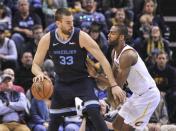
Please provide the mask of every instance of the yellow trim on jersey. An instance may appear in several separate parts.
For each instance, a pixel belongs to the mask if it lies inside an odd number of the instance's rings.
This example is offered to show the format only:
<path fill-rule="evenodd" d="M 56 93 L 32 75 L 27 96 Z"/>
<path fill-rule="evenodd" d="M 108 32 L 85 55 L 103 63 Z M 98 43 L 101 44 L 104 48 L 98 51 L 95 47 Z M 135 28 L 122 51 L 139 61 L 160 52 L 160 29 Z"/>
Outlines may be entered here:
<path fill-rule="evenodd" d="M 147 106 L 144 110 L 144 111 L 141 116 L 137 118 L 134 122 L 135 123 L 139 121 L 141 121 L 141 118 L 142 120 L 145 116 L 147 112 L 149 107 L 151 104 L 151 103 L 150 101 L 147 105 Z"/>

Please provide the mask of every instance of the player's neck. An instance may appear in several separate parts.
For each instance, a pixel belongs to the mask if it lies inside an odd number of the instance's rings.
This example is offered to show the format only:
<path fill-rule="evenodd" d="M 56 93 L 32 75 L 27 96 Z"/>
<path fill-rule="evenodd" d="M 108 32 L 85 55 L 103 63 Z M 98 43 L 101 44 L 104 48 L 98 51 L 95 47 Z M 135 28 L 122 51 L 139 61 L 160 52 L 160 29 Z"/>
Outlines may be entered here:
<path fill-rule="evenodd" d="M 69 39 L 70 35 L 64 34 L 59 28 L 57 32 L 58 33 L 59 39 L 62 39 L 60 40 L 65 41 Z"/>
<path fill-rule="evenodd" d="M 123 43 L 118 43 L 120 44 L 116 47 L 115 48 L 116 53 L 119 54 L 120 54 L 120 53 L 126 45 L 125 42 L 121 42 Z"/>

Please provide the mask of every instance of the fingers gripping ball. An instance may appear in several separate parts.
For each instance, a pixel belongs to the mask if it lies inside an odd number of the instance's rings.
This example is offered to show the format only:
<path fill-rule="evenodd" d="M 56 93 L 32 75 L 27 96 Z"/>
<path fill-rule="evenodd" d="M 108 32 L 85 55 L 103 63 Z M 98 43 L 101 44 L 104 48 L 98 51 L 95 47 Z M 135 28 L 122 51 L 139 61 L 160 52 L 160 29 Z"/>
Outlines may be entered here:
<path fill-rule="evenodd" d="M 53 92 L 53 86 L 52 82 L 46 79 L 42 80 L 44 81 L 38 82 L 34 82 L 32 85 L 32 89 L 31 90 L 32 94 L 36 99 L 41 100 L 47 99 L 50 98 Z"/>

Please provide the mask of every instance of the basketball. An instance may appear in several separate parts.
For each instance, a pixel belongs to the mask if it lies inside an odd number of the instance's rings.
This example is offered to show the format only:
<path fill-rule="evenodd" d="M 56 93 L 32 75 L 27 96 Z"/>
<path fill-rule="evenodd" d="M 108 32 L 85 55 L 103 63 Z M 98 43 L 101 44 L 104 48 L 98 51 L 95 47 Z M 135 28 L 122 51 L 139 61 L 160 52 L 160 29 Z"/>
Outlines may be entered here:
<path fill-rule="evenodd" d="M 36 100 L 40 100 L 49 99 L 50 98 L 53 92 L 53 86 L 52 82 L 46 79 L 42 80 L 44 81 L 38 82 L 34 82 L 32 85 L 31 91 L 33 96 L 34 96 L 34 98 L 38 99 Z"/>

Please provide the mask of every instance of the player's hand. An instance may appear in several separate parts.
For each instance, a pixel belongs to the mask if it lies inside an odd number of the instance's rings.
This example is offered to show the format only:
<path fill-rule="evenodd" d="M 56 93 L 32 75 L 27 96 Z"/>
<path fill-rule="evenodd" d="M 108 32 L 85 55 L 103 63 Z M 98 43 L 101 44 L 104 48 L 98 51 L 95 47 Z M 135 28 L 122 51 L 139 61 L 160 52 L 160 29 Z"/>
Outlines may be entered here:
<path fill-rule="evenodd" d="M 94 64 L 88 61 L 87 60 L 86 66 L 87 64 L 87 69 L 90 76 L 94 78 L 96 76 L 97 72 L 94 66 Z"/>
<path fill-rule="evenodd" d="M 51 81 L 49 77 L 43 73 L 40 74 L 33 78 L 33 82 L 40 82 L 44 80 L 45 79 L 47 79 Z"/>
<path fill-rule="evenodd" d="M 111 89 L 113 97 L 114 97 L 114 101 L 115 100 L 119 99 L 119 102 L 122 103 L 126 100 L 126 95 L 124 91 L 118 86 L 116 86 Z"/>

